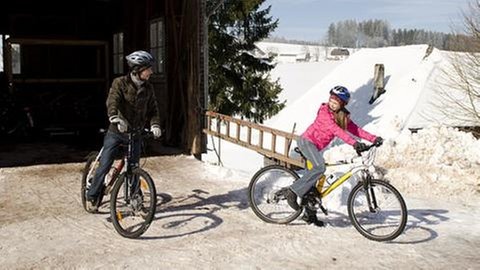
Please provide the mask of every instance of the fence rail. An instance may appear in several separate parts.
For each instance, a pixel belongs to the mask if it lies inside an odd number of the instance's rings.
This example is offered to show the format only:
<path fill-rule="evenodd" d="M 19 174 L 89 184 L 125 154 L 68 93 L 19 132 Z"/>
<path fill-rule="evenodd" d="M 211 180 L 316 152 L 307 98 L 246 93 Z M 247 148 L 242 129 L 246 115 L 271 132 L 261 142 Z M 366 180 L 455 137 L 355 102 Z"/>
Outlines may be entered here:
<path fill-rule="evenodd" d="M 265 126 L 218 113 L 210 111 L 206 111 L 207 123 L 207 128 L 203 130 L 205 133 L 239 145 L 255 151 L 267 157 L 287 166 L 294 165 L 300 167 L 304 167 L 304 161 L 299 157 L 290 157 L 290 147 L 293 140 L 297 140 L 300 136 L 290 133 L 284 131 L 271 128 Z"/>

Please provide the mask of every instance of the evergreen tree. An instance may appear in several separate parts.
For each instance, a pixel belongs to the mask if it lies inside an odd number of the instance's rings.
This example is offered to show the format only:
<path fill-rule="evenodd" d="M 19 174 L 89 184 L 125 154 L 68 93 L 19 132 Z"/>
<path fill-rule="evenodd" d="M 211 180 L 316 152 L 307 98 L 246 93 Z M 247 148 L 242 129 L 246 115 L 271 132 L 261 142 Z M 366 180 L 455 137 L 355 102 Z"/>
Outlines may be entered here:
<path fill-rule="evenodd" d="M 209 109 L 228 115 L 237 115 L 260 123 L 279 112 L 285 106 L 285 102 L 279 102 L 278 96 L 282 89 L 278 81 L 272 81 L 268 72 L 275 66 L 271 62 L 274 58 L 258 59 L 250 53 L 255 49 L 255 42 L 265 39 L 277 27 L 278 21 L 269 16 L 270 6 L 260 10 L 260 6 L 266 0 L 225 0 L 209 18 Z M 207 5 L 214 6 L 217 1 L 208 1 Z"/>

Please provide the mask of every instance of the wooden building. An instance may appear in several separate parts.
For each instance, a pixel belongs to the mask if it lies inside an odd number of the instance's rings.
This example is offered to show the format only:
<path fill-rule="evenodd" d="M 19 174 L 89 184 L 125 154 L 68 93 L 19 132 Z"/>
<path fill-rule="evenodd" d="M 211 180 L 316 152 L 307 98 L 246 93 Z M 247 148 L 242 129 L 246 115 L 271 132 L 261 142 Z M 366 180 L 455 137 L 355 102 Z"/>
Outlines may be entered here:
<path fill-rule="evenodd" d="M 151 80 L 154 84 L 161 113 L 163 127 L 166 131 L 166 143 L 198 156 L 205 146 L 202 137 L 203 114 L 207 95 L 206 62 L 207 54 L 205 0 L 72 0 L 68 1 L 52 0 L 41 1 L 31 0 L 17 0 L 2 3 L 0 10 L 0 34 L 3 40 L 4 71 L 8 82 L 8 90 L 21 102 L 31 108 L 36 127 L 45 131 L 97 130 L 107 124 L 105 101 L 112 79 L 128 72 L 124 57 L 134 50 L 145 50 L 151 52 L 157 60 Z"/>

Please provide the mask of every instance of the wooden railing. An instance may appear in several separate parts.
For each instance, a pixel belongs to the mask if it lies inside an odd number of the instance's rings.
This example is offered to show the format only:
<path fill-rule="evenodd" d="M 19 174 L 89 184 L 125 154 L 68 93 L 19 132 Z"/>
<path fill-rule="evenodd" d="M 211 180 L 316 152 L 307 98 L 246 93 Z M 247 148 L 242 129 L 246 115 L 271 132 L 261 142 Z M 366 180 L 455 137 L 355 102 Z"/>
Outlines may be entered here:
<path fill-rule="evenodd" d="M 290 157 L 290 147 L 293 140 L 297 140 L 299 136 L 294 134 L 271 128 L 258 124 L 210 111 L 206 111 L 207 121 L 207 128 L 204 129 L 204 133 L 214 136 L 255 151 L 267 157 L 287 166 L 294 165 L 300 167 L 304 167 L 304 162 L 300 157 Z"/>

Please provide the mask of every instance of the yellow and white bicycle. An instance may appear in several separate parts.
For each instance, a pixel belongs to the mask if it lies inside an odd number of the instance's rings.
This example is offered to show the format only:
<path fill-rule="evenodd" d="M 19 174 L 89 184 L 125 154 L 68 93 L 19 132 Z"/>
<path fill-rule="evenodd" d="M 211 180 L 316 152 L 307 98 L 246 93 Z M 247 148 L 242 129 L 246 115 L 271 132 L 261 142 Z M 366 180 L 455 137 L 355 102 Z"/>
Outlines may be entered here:
<path fill-rule="evenodd" d="M 394 239 L 402 233 L 406 225 L 408 213 L 404 200 L 398 190 L 385 180 L 379 179 L 374 179 L 375 168 L 374 163 L 376 155 L 376 145 L 370 145 L 366 150 L 350 160 L 340 161 L 334 164 L 326 164 L 326 166 L 349 165 L 348 171 L 333 181 L 335 173 L 325 178 L 323 174 L 317 182 L 316 187 L 304 197 L 299 210 L 294 210 L 289 206 L 285 197 L 285 192 L 293 182 L 299 178 L 297 172 L 284 166 L 278 165 L 272 165 L 262 168 L 253 176 L 248 189 L 248 194 L 250 206 L 256 215 L 265 222 L 281 224 L 286 224 L 292 222 L 301 214 L 305 207 L 312 209 L 320 209 L 327 215 L 326 209 L 322 206 L 322 199 L 349 179 L 353 178 L 358 180 L 357 184 L 353 187 L 349 195 L 347 203 L 348 215 L 354 227 L 366 238 L 377 241 L 389 241 Z M 307 160 L 307 169 L 309 163 Z"/>

